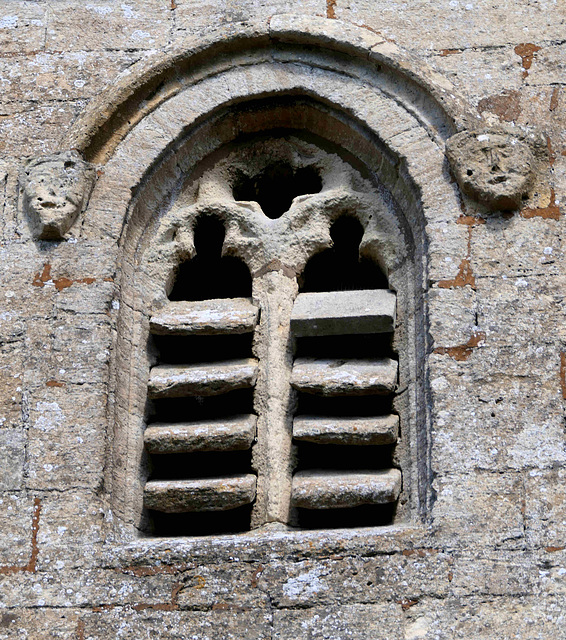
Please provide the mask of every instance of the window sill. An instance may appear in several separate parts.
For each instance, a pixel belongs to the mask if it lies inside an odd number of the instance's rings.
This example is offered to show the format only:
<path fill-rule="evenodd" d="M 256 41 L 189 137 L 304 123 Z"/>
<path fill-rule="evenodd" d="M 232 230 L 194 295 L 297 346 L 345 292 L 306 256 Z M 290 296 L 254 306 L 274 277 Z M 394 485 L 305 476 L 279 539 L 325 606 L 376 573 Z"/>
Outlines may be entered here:
<path fill-rule="evenodd" d="M 180 570 L 203 563 L 240 561 L 245 562 L 267 562 L 283 558 L 290 559 L 301 559 L 306 557 L 359 556 L 369 556 L 396 553 L 430 546 L 430 532 L 427 526 L 406 524 L 354 529 L 307 530 L 276 529 L 273 525 L 239 534 L 216 536 L 159 538 L 146 538 L 122 545 L 108 545 L 108 550 L 116 566 L 134 571 L 143 567 L 151 567 L 158 573 L 161 566 L 164 572 L 174 571 L 176 566 Z"/>

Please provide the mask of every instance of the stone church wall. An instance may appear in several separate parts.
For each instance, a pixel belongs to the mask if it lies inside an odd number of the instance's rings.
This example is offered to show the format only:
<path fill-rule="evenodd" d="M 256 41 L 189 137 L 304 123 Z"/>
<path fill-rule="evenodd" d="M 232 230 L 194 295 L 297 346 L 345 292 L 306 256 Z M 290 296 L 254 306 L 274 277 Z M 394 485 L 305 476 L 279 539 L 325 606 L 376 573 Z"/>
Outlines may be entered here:
<path fill-rule="evenodd" d="M 8 0 L 0 5 L 0 462 L 0 639 L 57 639 L 340 640 L 566 639 L 566 457 L 564 415 L 566 396 L 566 233 L 564 227 L 566 188 L 566 7 L 550 0 L 417 2 L 337 0 L 293 2 L 154 0 Z M 292 309 L 308 256 L 330 246 L 330 224 L 342 214 L 358 217 L 365 235 L 359 247 L 382 268 L 398 298 L 394 340 L 400 374 L 394 409 L 401 417 L 401 434 L 391 459 L 403 482 L 395 495 L 396 515 L 382 527 L 300 528 L 286 510 L 294 478 L 285 469 L 257 499 L 256 527 L 236 535 L 154 537 L 147 516 L 147 460 L 143 440 L 149 369 L 157 363 L 149 345 L 157 312 L 164 308 L 179 261 L 194 257 L 194 224 L 202 210 L 227 224 L 226 251 L 246 262 L 253 277 L 253 298 L 260 311 L 253 353 L 261 361 L 254 408 L 260 416 L 254 466 L 269 475 L 281 456 L 293 457 L 291 440 L 277 444 L 276 416 L 293 429 L 284 400 L 296 392 L 291 351 L 279 350 L 293 328 Z M 323 183 L 320 194 L 297 197 L 292 224 L 281 232 L 235 206 L 234 165 L 261 176 L 263 153 L 286 158 L 296 172 L 315 160 Z M 307 142 L 276 138 L 284 128 L 308 132 Z M 240 148 L 238 134 L 253 142 L 267 134 L 271 152 L 262 152 L 261 142 Z"/>

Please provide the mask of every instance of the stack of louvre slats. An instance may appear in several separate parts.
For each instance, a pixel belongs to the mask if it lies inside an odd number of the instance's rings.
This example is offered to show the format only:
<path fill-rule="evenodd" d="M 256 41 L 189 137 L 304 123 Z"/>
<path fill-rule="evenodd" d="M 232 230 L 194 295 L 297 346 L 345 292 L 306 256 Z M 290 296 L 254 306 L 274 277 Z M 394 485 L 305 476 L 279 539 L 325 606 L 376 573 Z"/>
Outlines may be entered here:
<path fill-rule="evenodd" d="M 293 476 L 292 499 L 294 507 L 306 509 L 331 509 L 392 503 L 398 499 L 401 488 L 401 472 L 396 468 L 356 469 L 356 451 L 359 446 L 376 445 L 392 445 L 397 441 L 399 430 L 399 419 L 397 415 L 362 416 L 302 415 L 295 418 L 293 428 L 293 439 L 321 445 L 318 451 L 320 462 L 324 461 L 326 445 L 343 445 L 345 454 L 352 456 L 352 465 L 346 469 L 303 469 Z M 291 327 L 294 336 L 300 339 L 319 336 L 350 336 L 354 334 L 384 334 L 384 340 L 389 340 L 394 329 L 396 297 L 390 290 L 359 290 L 341 292 L 305 293 L 298 296 L 293 309 Z M 390 357 L 373 357 L 368 353 L 364 358 L 327 358 L 299 357 L 295 360 L 292 373 L 292 385 L 300 393 L 314 394 L 324 398 L 371 396 L 392 396 L 396 388 L 398 363 Z"/>
<path fill-rule="evenodd" d="M 245 469 L 240 474 L 222 475 L 222 469 L 210 468 L 200 477 L 192 477 L 187 469 L 187 479 L 161 480 L 157 479 L 148 481 L 144 491 L 145 508 L 160 512 L 171 513 L 223 511 L 247 505 L 254 501 L 256 492 L 256 476 Z M 148 426 L 144 435 L 146 450 L 153 456 L 202 452 L 227 452 L 249 450 L 255 438 L 256 428 L 256 416 L 250 414 L 193 422 L 188 415 L 186 422 L 170 423 L 154 423 Z M 253 388 L 256 382 L 258 362 L 252 357 L 236 360 L 190 364 L 159 364 L 151 369 L 148 386 L 148 398 L 153 399 L 219 396 L 217 401 L 222 402 L 222 395 L 236 390 Z M 257 323 L 258 309 L 248 298 L 171 302 L 150 318 L 150 332 L 155 335 L 180 336 L 208 336 L 252 333 Z"/>

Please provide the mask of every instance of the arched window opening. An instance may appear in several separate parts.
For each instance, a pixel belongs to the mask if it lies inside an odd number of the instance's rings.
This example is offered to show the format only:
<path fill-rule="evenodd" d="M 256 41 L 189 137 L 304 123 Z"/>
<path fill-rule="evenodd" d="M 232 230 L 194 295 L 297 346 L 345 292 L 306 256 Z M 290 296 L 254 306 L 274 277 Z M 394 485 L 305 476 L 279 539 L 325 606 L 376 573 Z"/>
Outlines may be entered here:
<path fill-rule="evenodd" d="M 253 412 L 253 390 L 256 374 L 256 361 L 251 353 L 256 313 L 251 302 L 251 279 L 248 268 L 240 259 L 222 257 L 224 226 L 220 220 L 209 216 L 196 220 L 194 239 L 196 256 L 179 267 L 169 301 L 160 314 L 152 316 L 151 325 L 154 359 L 149 385 L 148 419 L 144 439 L 149 458 L 150 473 L 145 491 L 151 534 L 161 536 L 219 534 L 249 530 L 251 506 L 255 493 L 255 478 L 251 462 L 251 448 L 255 435 L 256 418 Z M 234 314 L 248 314 L 248 324 L 234 320 Z M 217 383 L 207 384 L 211 378 Z"/>
<path fill-rule="evenodd" d="M 310 259 L 304 271 L 304 284 L 296 301 L 292 321 L 295 339 L 294 384 L 297 390 L 298 406 L 293 425 L 297 461 L 293 484 L 293 499 L 297 506 L 297 523 L 304 528 L 323 528 L 376 526 L 393 523 L 401 479 L 400 470 L 394 469 L 393 455 L 399 434 L 399 417 L 393 409 L 394 391 L 397 380 L 397 356 L 393 351 L 392 342 L 395 323 L 395 294 L 389 290 L 386 276 L 371 259 L 361 259 L 359 249 L 364 230 L 357 218 L 343 216 L 330 229 L 333 246 Z"/>
<path fill-rule="evenodd" d="M 196 256 L 192 259 L 184 262 L 180 265 L 173 289 L 169 295 L 169 300 L 174 301 L 182 300 L 197 301 L 211 299 L 247 297 L 251 297 L 252 281 L 248 268 L 241 260 L 235 257 L 221 255 L 225 236 L 224 226 L 220 220 L 213 216 L 203 216 L 197 220 L 195 229 L 194 238 Z"/>
<path fill-rule="evenodd" d="M 343 291 L 361 289 L 371 289 L 388 288 L 387 279 L 377 264 L 369 258 L 360 255 L 359 249 L 364 230 L 360 222 L 354 216 L 342 216 L 335 221 L 330 229 L 330 234 L 333 246 L 312 257 L 309 261 L 300 279 L 300 292 Z"/>
<path fill-rule="evenodd" d="M 271 139 L 247 139 L 207 157 L 186 176 L 171 209 L 159 222 L 154 246 L 148 250 L 146 272 L 153 297 L 148 322 L 150 336 L 149 367 L 143 441 L 147 472 L 142 480 L 145 534 L 155 536 L 200 536 L 253 531 L 269 525 L 293 529 L 377 527 L 398 522 L 406 516 L 411 474 L 406 453 L 411 416 L 406 402 L 397 408 L 398 380 L 403 381 L 405 396 L 412 369 L 405 344 L 412 331 L 402 325 L 396 332 L 397 317 L 406 313 L 394 292 L 409 281 L 403 228 L 374 182 L 340 154 L 291 134 Z"/>

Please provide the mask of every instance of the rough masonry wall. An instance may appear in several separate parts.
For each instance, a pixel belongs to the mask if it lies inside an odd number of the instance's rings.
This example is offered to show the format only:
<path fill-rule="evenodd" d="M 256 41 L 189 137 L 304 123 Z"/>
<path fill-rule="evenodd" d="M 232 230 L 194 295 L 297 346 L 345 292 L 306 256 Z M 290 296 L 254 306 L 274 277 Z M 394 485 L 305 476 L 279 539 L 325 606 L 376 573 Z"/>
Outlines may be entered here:
<path fill-rule="evenodd" d="M 428 640 L 462 638 L 565 639 L 566 485 L 564 418 L 566 380 L 564 199 L 566 195 L 566 9 L 559 1 L 475 2 L 320 1 L 290 2 L 193 2 L 188 0 L 74 1 L 9 0 L 0 6 L 0 208 L 1 259 L 0 270 L 0 638 L 61 639 L 138 638 Z M 350 22 L 393 41 L 446 76 L 478 112 L 506 123 L 536 127 L 546 135 L 553 171 L 535 206 L 502 215 L 455 215 L 453 224 L 463 225 L 469 242 L 450 279 L 433 279 L 428 298 L 434 351 L 430 356 L 430 385 L 438 401 L 433 405 L 431 461 L 436 499 L 427 525 L 399 535 L 393 528 L 370 545 L 353 531 L 321 545 L 309 533 L 299 544 L 281 534 L 255 544 L 235 543 L 231 550 L 180 543 L 113 553 L 113 518 L 103 490 L 109 427 L 107 405 L 113 331 L 118 310 L 114 295 L 119 247 L 96 241 L 36 242 L 18 204 L 18 177 L 25 159 L 57 150 L 60 139 L 91 100 L 145 53 L 196 40 L 199 33 L 215 25 L 220 40 L 228 24 L 290 12 Z"/>

